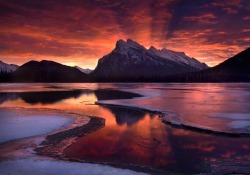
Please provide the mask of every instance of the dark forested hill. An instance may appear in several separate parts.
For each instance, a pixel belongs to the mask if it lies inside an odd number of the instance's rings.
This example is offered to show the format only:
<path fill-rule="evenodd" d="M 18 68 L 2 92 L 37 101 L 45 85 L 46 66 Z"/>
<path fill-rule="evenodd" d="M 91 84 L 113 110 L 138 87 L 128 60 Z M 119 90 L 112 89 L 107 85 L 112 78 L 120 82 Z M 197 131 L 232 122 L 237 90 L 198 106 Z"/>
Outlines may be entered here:
<path fill-rule="evenodd" d="M 82 82 L 86 79 L 86 74 L 77 69 L 78 68 L 63 65 L 52 61 L 50 61 L 44 60 L 39 62 L 37 61 L 30 61 L 19 67 L 16 71 L 11 74 L 11 81 L 18 82 Z"/>

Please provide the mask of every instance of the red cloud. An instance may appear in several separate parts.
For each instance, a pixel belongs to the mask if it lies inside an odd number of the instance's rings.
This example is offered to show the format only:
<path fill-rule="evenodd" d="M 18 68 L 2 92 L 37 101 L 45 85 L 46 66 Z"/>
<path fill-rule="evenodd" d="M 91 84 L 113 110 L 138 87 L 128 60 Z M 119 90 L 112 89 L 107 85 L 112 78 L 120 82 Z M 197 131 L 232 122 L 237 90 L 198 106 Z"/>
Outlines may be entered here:
<path fill-rule="evenodd" d="M 130 38 L 138 42 L 147 47 L 153 45 L 158 48 L 167 47 L 174 50 L 186 52 L 190 56 L 198 58 L 201 61 L 206 61 L 211 67 L 228 58 L 228 50 L 230 50 L 230 55 L 235 54 L 249 45 L 249 18 L 242 3 L 247 3 L 247 1 L 216 1 L 204 5 L 198 5 L 194 2 L 173 0 L 169 1 L 160 0 L 150 1 L 152 0 L 139 1 L 122 0 L 117 2 L 107 1 L 82 1 L 78 0 L 72 1 L 58 1 L 54 0 L 48 1 L 18 1 L 14 0 L 4 1 L 0 1 L 0 20 L 1 24 L 0 31 L 0 56 L 3 61 L 21 64 L 31 59 L 51 59 L 65 64 L 72 65 L 76 64 L 86 67 L 95 67 L 98 59 L 111 51 L 114 47 L 117 40 Z M 221 15 L 220 10 L 227 12 Z"/>
<path fill-rule="evenodd" d="M 215 24 L 219 22 L 217 21 L 216 20 L 217 17 L 212 13 L 205 13 L 195 16 L 187 16 L 183 18 L 190 21 L 196 21 L 200 23 L 207 24 Z"/>

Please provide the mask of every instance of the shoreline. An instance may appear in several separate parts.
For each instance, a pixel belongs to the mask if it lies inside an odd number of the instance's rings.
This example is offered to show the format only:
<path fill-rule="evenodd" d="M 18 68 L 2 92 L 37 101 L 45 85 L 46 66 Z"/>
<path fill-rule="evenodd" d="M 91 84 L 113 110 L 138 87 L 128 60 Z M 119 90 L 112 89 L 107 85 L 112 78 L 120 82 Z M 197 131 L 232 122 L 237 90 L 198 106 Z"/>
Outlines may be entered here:
<path fill-rule="evenodd" d="M 55 134 L 47 135 L 44 141 L 42 141 L 39 145 L 39 147 L 34 149 L 37 155 L 47 156 L 57 158 L 64 160 L 68 160 L 66 159 L 65 159 L 64 150 L 74 142 L 79 137 L 81 137 L 98 130 L 104 127 L 105 125 L 105 119 L 98 117 L 89 116 L 90 118 L 89 122 L 80 126 L 56 133 Z"/>

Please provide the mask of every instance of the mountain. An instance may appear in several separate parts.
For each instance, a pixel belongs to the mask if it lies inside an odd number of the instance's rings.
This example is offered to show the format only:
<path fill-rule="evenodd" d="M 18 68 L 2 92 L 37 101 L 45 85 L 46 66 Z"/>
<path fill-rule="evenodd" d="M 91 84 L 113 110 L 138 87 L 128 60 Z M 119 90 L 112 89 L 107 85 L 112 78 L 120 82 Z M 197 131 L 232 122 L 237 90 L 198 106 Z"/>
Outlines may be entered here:
<path fill-rule="evenodd" d="M 210 71 L 217 71 L 218 74 L 224 73 L 229 74 L 244 74 L 249 75 L 250 73 L 250 48 L 247 48 L 247 49 L 241 52 L 225 61 L 214 67 L 209 70 Z"/>
<path fill-rule="evenodd" d="M 12 64 L 8 64 L 1 61 L 0 62 L 0 82 L 8 82 L 10 78 L 10 74 L 18 69 L 19 66 Z"/>
<path fill-rule="evenodd" d="M 94 70 L 90 69 L 86 68 L 88 69 L 84 69 L 78 66 L 75 66 L 75 68 L 76 68 L 82 72 L 86 74 L 88 74 L 92 72 Z"/>
<path fill-rule="evenodd" d="M 158 50 L 152 46 L 151 46 L 149 50 L 154 54 L 162 58 L 165 58 L 166 60 L 170 60 L 175 62 L 179 64 L 186 65 L 188 65 L 199 70 L 203 70 L 209 68 L 205 63 L 202 63 L 195 59 L 196 58 L 191 58 L 184 54 L 186 53 L 182 52 L 178 52 L 167 49 L 164 49 Z"/>
<path fill-rule="evenodd" d="M 198 71 L 206 68 L 206 66 L 194 59 L 187 56 L 183 53 L 166 50 L 158 50 L 152 47 L 149 49 L 147 49 L 141 45 L 129 39 L 127 41 L 121 40 L 117 41 L 116 46 L 109 54 L 103 57 L 98 61 L 98 65 L 92 73 L 90 73 L 90 77 L 96 81 L 153 81 L 157 79 L 162 78 L 168 75 L 173 75 L 182 73 Z"/>
<path fill-rule="evenodd" d="M 77 69 L 78 68 L 63 65 L 56 62 L 44 60 L 39 62 L 37 61 L 30 61 L 26 63 L 19 67 L 16 71 L 12 73 L 11 78 L 12 81 L 17 82 L 81 82 L 85 80 L 86 76 L 86 74 Z"/>
<path fill-rule="evenodd" d="M 250 80 L 250 48 L 248 48 L 223 62 L 216 66 L 202 71 L 188 74 L 184 75 L 179 75 L 177 79 L 177 77 L 172 77 L 172 80 L 184 81 L 195 82 L 249 82 Z"/>
<path fill-rule="evenodd" d="M 5 62 L 0 61 L 0 74 L 1 72 L 4 73 L 9 73 L 13 72 L 17 70 L 19 66 L 18 65 L 3 63 Z"/>

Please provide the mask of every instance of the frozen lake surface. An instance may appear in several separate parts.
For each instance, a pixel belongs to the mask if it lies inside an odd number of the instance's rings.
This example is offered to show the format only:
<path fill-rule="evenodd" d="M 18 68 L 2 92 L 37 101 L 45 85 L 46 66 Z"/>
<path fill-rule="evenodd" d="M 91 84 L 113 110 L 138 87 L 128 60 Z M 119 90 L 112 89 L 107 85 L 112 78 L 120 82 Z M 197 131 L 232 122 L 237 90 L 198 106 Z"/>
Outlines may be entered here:
<path fill-rule="evenodd" d="M 134 171 L 115 168 L 109 166 L 93 164 L 84 163 L 76 163 L 60 161 L 50 160 L 28 159 L 20 159 L 18 160 L 13 160 L 2 162 L 0 164 L 0 174 L 3 175 L 35 175 L 33 174 L 40 175 L 57 175 L 61 174 L 70 175 L 118 175 L 116 174 L 123 175 L 147 175 L 144 173 L 134 172 Z"/>
<path fill-rule="evenodd" d="M 47 134 L 57 129 L 74 121 L 73 119 L 65 117 L 66 116 L 53 114 L 55 115 L 50 114 L 46 115 L 33 113 L 31 114 L 27 112 L 20 110 L 19 109 L 19 113 L 13 111 L 5 110 L 1 110 L 0 113 L 0 126 L 1 130 L 0 135 L 0 143 L 17 139 L 34 136 L 45 134 Z"/>
<path fill-rule="evenodd" d="M 40 115 L 25 117 L 14 115 L 13 111 L 5 109 L 17 108 L 30 108 L 34 110 L 53 109 L 85 115 L 98 116 L 106 119 L 105 127 L 100 130 L 78 139 L 63 152 L 69 158 L 90 162 L 116 164 L 127 166 L 131 165 L 132 170 L 134 166 L 151 168 L 166 172 L 183 173 L 194 173 L 211 172 L 214 164 L 219 164 L 223 162 L 250 162 L 250 140 L 247 136 L 250 132 L 250 84 L 239 83 L 231 84 L 178 84 L 174 83 L 142 84 L 133 83 L 129 84 L 96 84 L 2 84 L 0 92 L 0 125 L 4 126 L 0 141 L 6 141 L 12 139 L 33 136 L 39 134 L 44 134 L 72 122 L 72 119 L 59 116 Z M 31 163 L 29 159 L 23 160 L 1 162 L 0 166 L 20 164 L 19 169 L 23 167 L 24 162 Z M 229 135 L 211 134 L 207 132 L 200 132 L 183 127 L 178 127 L 176 125 L 183 125 L 201 129 L 205 131 L 214 131 L 218 133 L 226 133 Z M 46 171 L 43 161 L 31 166 L 40 168 L 42 172 Z M 163 124 L 162 118 L 175 125 Z M 230 134 L 243 134 L 243 137 L 235 137 Z M 55 170 L 62 164 L 55 161 Z M 18 172 L 18 168 L 11 171 Z M 73 163 L 69 164 L 73 166 L 78 166 Z M 15 135 L 18 130 L 22 132 Z M 35 123 L 33 127 L 30 123 Z"/>

